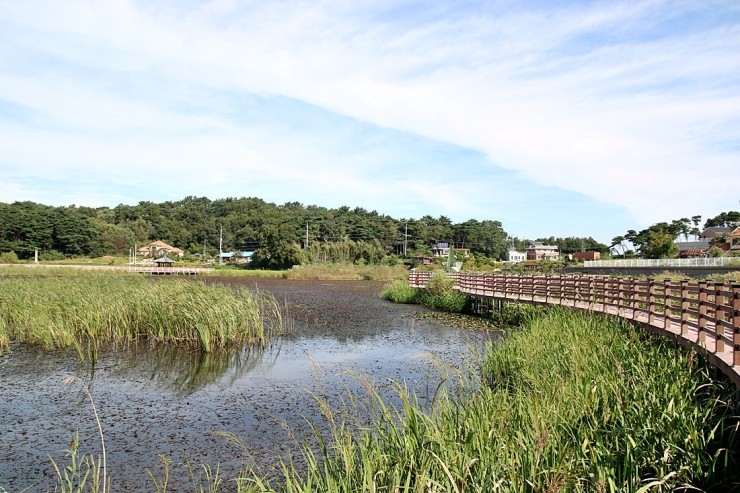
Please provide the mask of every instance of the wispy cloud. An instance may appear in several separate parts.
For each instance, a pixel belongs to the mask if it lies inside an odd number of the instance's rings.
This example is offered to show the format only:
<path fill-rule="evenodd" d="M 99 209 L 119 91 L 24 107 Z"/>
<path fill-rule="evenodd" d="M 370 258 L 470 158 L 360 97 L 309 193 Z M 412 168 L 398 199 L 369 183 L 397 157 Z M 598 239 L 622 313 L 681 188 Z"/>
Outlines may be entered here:
<path fill-rule="evenodd" d="M 737 207 L 740 103 L 740 6 L 731 1 L 564 2 L 555 7 L 548 2 L 430 2 L 418 1 L 298 2 L 137 2 L 122 0 L 92 3 L 72 0 L 68 2 L 7 2 L 0 5 L 0 166 L 4 174 L 3 201 L 54 197 L 48 180 L 56 180 L 58 200 L 68 200 L 82 177 L 100 182 L 98 202 L 176 199 L 188 194 L 212 196 L 253 195 L 276 201 L 296 200 L 330 206 L 359 205 L 390 214 L 417 217 L 425 213 L 497 219 L 516 226 L 520 235 L 593 234 L 602 238 L 655 222 L 700 213 L 708 215 Z M 168 187 L 150 186 L 166 179 Z"/>

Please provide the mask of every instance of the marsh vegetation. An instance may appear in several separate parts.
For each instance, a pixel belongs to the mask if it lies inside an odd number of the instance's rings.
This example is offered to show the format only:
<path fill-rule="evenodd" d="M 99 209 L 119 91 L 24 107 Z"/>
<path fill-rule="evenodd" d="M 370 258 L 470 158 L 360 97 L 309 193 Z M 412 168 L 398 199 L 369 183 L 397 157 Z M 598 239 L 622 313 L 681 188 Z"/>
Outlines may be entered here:
<path fill-rule="evenodd" d="M 51 275 L 5 276 L 0 284 L 0 352 L 14 342 L 41 346 L 46 349 L 74 347 L 84 357 L 93 356 L 101 345 L 124 345 L 144 341 L 182 345 L 208 352 L 215 349 L 246 344 L 263 345 L 271 338 L 283 331 L 281 312 L 275 299 L 268 293 L 259 290 L 235 288 L 177 278 L 155 279 L 135 274 L 67 270 L 62 273 L 44 272 Z"/>
<path fill-rule="evenodd" d="M 218 435 L 207 442 L 210 451 L 232 454 L 240 468 L 219 469 L 230 460 L 222 455 L 208 455 L 201 461 L 173 461 L 172 454 L 163 454 L 160 468 L 151 467 L 149 476 L 141 475 L 152 491 L 170 490 L 185 470 L 191 476 L 189 490 L 301 493 L 313 492 L 401 492 L 670 491 L 681 490 L 730 491 L 740 487 L 740 421 L 732 400 L 735 386 L 717 376 L 699 355 L 648 335 L 615 318 L 560 309 L 534 309 L 525 305 L 506 305 L 497 315 L 509 330 L 502 341 L 449 346 L 446 351 L 469 352 L 463 360 L 438 358 L 413 378 L 408 373 L 412 352 L 422 350 L 436 331 L 412 305 L 394 305 L 391 310 L 361 283 L 271 280 L 264 285 L 295 301 L 296 331 L 268 366 L 253 360 L 249 372 L 227 386 L 216 382 L 219 393 L 195 392 L 188 395 L 188 405 L 170 404 L 168 411 L 155 411 L 179 420 L 190 403 L 201 402 L 223 416 Z M 265 421 L 281 422 L 292 438 L 286 442 L 264 432 Z M 410 301 L 411 294 L 397 283 L 386 288 L 383 296 Z M 310 388 L 300 379 L 299 391 L 274 376 L 315 378 L 318 384 Z M 425 294 L 414 292 L 414 300 L 446 295 L 449 287 L 442 282 Z M 313 343 L 311 360 L 299 367 L 300 353 L 306 351 L 307 335 Z M 286 412 L 308 418 L 308 430 L 286 418 Z M 142 416 L 152 413 L 144 401 L 134 400 Z M 195 443 L 196 430 L 189 430 L 181 443 Z M 111 439 L 124 431 L 109 423 Z M 400 323 L 391 333 L 377 328 Z M 328 349 L 326 359 L 316 352 L 321 345 Z M 433 305 L 457 306 L 453 299 Z M 253 394 L 260 385 L 266 386 L 263 394 Z M 239 292 L 239 286 L 232 283 L 228 289 Z M 126 414 L 114 406 L 109 412 Z"/>

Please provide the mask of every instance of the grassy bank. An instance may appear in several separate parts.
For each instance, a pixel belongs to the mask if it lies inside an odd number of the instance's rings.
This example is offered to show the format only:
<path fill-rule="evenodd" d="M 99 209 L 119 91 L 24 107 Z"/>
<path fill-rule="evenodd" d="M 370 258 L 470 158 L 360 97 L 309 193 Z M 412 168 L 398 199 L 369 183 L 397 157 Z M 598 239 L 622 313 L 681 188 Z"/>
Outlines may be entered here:
<path fill-rule="evenodd" d="M 65 270 L 64 275 L 28 276 L 7 276 L 0 283 L 0 352 L 12 342 L 24 342 L 49 348 L 76 347 L 83 356 L 100 344 L 123 344 L 139 339 L 188 345 L 206 351 L 221 347 L 249 342 L 261 345 L 283 328 L 278 304 L 270 294 L 243 289 L 235 291 L 225 286 L 204 284 L 196 281 L 176 278 L 152 279 L 145 276 L 110 272 L 90 272 Z"/>
<path fill-rule="evenodd" d="M 285 272 L 285 278 L 290 279 L 319 280 L 368 280 L 387 281 L 405 279 L 409 273 L 406 266 L 400 264 L 395 266 L 379 265 L 368 265 L 345 263 L 318 263 L 302 266 L 296 266 Z"/>
<path fill-rule="evenodd" d="M 254 478 L 241 480 L 239 491 L 321 492 L 527 492 L 560 491 L 606 492 L 669 491 L 690 487 L 713 491 L 730 491 L 740 486 L 738 418 L 727 402 L 734 392 L 733 385 L 713 380 L 710 369 L 692 353 L 651 337 L 615 319 L 563 310 L 553 310 L 532 318 L 502 343 L 485 348 L 479 371 L 470 372 L 453 391 L 438 398 L 433 410 L 427 411 L 408 397 L 400 408 L 390 408 L 373 392 L 374 425 L 359 434 L 337 421 L 338 414 L 331 414 L 333 434 L 317 451 L 305 448 L 308 472 L 286 465 L 283 478 L 273 484 Z"/>
<path fill-rule="evenodd" d="M 212 276 L 245 277 L 298 279 L 303 280 L 374 280 L 387 281 L 405 279 L 408 273 L 407 267 L 400 265 L 395 266 L 377 265 L 363 265 L 347 263 L 317 263 L 307 265 L 295 266 L 290 269 L 281 271 L 271 270 L 248 269 L 228 266 L 214 269 L 206 274 Z"/>
<path fill-rule="evenodd" d="M 236 265 L 227 265 L 221 266 L 180 263 L 175 266 L 205 267 L 200 275 L 220 277 L 277 278 L 311 280 L 371 280 L 388 281 L 406 279 L 408 272 L 407 267 L 401 264 L 393 266 L 383 265 L 368 265 L 345 263 L 319 263 L 302 266 L 296 266 L 287 270 L 269 270 L 244 268 Z M 116 262 L 105 259 L 92 259 L 88 262 L 69 261 L 65 263 L 57 263 L 0 265 L 0 276 L 15 275 L 46 275 L 68 271 L 74 268 L 81 269 L 90 268 L 103 269 L 113 267 L 121 267 L 126 264 L 118 262 L 116 258 L 112 257 Z M 115 272 L 114 268 L 109 272 Z"/>

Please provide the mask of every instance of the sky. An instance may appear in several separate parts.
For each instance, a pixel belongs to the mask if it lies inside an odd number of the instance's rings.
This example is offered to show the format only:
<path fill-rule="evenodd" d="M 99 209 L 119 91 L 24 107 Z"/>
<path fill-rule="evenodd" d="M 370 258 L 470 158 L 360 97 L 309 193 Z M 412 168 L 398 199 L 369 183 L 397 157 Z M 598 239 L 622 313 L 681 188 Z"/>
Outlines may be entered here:
<path fill-rule="evenodd" d="M 520 238 L 589 236 L 608 244 L 613 237 L 657 223 L 701 214 L 705 219 L 740 207 L 740 3 L 736 0 L 559 1 L 289 0 L 118 0 L 86 1 L 0 0 L 0 202 L 32 201 L 49 205 L 109 206 L 199 198 L 256 197 L 278 204 L 292 202 L 329 207 L 361 207 L 400 219 L 446 216 L 456 223 L 469 219 L 501 221 L 505 232 Z"/>

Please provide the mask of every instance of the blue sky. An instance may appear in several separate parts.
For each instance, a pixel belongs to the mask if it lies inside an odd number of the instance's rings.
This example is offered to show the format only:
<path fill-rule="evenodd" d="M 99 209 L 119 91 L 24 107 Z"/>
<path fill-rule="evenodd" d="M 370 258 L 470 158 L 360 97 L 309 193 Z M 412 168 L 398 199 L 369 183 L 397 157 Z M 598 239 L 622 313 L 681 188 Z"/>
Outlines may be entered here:
<path fill-rule="evenodd" d="M 740 209 L 740 2 L 733 1 L 461 1 L 447 2 L 367 0 L 341 1 L 67 1 L 0 0 L 0 202 L 29 200 L 51 205 L 110 206 L 181 199 L 189 195 L 217 198 L 251 196 L 277 203 L 297 201 L 307 205 L 362 207 L 401 219 L 445 215 L 457 223 L 471 218 L 500 220 L 508 233 L 517 237 L 590 236 L 604 242 L 626 231 L 697 214 L 708 218 L 724 211 Z"/>

